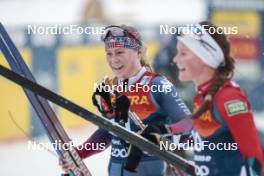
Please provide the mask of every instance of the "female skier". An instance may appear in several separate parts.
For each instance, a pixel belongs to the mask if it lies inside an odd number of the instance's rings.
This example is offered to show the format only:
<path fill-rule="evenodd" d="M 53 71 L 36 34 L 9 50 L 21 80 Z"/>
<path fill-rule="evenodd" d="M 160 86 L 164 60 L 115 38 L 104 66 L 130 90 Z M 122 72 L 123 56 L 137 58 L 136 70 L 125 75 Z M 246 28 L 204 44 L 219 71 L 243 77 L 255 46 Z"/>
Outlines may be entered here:
<path fill-rule="evenodd" d="M 230 55 L 230 44 L 226 36 L 221 29 L 208 22 L 204 22 L 189 27 L 178 36 L 177 53 L 174 60 L 179 69 L 179 79 L 182 81 L 192 81 L 196 86 L 197 93 L 193 99 L 195 109 L 192 116 L 193 132 L 193 136 L 194 144 L 202 144 L 194 147 L 194 161 L 197 166 L 196 171 L 196 175 L 207 176 L 219 176 L 226 175 L 231 176 L 260 174 L 263 163 L 263 156 L 255 126 L 253 120 L 253 115 L 250 109 L 250 104 L 244 91 L 235 82 L 231 81 L 234 71 L 234 60 Z M 177 125 L 170 125 L 171 132 L 174 132 L 174 126 L 177 127 Z"/>
<path fill-rule="evenodd" d="M 189 129 L 191 126 L 188 120 L 182 119 L 186 116 L 191 114 L 178 94 L 175 87 L 165 78 L 151 71 L 144 60 L 145 50 L 140 33 L 133 27 L 124 25 L 120 26 L 109 26 L 105 28 L 105 32 L 102 38 L 105 45 L 106 59 L 107 63 L 116 77 L 115 79 L 108 81 L 110 85 L 123 85 L 127 84 L 128 90 L 120 94 L 129 98 L 130 110 L 136 114 L 145 125 L 151 124 L 156 125 L 169 124 L 179 122 L 184 130 Z M 83 146 L 90 143 L 104 143 L 107 147 L 112 145 L 111 154 L 108 170 L 109 176 L 165 176 L 165 163 L 156 157 L 147 153 L 144 153 L 136 172 L 125 169 L 125 163 L 128 155 L 127 151 L 128 145 L 125 141 L 103 129 L 99 128 L 92 135 L 83 145 Z M 129 130 L 136 132 L 140 129 L 138 126 L 133 120 L 129 119 L 120 119 L 126 123 L 122 124 Z M 86 150 L 85 147 L 78 152 L 82 158 L 87 158 L 99 152 L 98 150 Z M 107 118 L 117 120 L 116 115 L 119 113 L 107 111 L 109 109 L 105 107 L 107 103 L 105 101 L 102 105 L 106 113 L 102 114 Z M 60 165 L 67 174 L 71 168 L 71 164 L 61 161 L 60 160 Z M 121 102 L 117 103 L 120 107 L 117 106 L 114 111 L 120 111 L 126 103 Z"/>

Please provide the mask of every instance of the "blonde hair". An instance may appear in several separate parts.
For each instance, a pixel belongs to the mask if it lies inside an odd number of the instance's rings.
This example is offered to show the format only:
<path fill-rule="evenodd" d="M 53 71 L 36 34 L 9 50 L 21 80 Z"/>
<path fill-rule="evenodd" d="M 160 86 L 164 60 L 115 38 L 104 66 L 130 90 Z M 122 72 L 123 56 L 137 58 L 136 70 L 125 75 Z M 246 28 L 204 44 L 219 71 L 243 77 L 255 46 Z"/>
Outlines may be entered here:
<path fill-rule="evenodd" d="M 146 61 L 146 56 L 147 48 L 145 44 L 141 41 L 142 43 L 142 48 L 141 46 L 140 50 L 142 53 L 142 57 L 141 55 L 140 62 L 141 66 L 146 67 L 147 71 L 148 71 L 152 72 L 153 70 L 151 66 L 147 60 Z"/>
<path fill-rule="evenodd" d="M 131 26 L 125 25 L 124 24 L 120 26 L 121 28 L 125 29 L 131 34 L 139 41 L 141 42 L 141 48 L 139 50 L 142 54 L 141 59 L 140 57 L 140 62 L 141 66 L 146 67 L 147 70 L 149 71 L 153 71 L 153 69 L 152 69 L 150 64 L 146 61 L 146 55 L 147 49 L 146 45 L 143 41 L 141 35 L 136 28 L 135 28 Z"/>

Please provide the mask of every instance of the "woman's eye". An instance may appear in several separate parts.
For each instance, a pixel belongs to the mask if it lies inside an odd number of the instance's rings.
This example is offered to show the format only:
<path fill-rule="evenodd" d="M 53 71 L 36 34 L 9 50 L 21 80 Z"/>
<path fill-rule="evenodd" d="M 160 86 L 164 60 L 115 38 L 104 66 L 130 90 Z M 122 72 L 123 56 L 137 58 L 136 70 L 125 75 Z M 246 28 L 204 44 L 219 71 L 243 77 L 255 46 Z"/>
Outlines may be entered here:
<path fill-rule="evenodd" d="M 122 51 L 118 51 L 117 54 L 123 54 L 125 52 Z"/>
<path fill-rule="evenodd" d="M 187 53 L 181 51 L 179 54 L 183 56 Z"/>
<path fill-rule="evenodd" d="M 107 56 L 111 56 L 113 54 L 111 53 L 106 53 Z"/>

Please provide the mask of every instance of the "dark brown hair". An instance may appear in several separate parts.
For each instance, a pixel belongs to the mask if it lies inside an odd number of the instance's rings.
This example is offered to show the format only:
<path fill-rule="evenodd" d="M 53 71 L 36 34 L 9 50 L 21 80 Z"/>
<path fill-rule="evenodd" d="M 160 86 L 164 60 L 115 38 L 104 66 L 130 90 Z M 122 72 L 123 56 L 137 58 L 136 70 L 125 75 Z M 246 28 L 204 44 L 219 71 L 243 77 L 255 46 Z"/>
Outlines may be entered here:
<path fill-rule="evenodd" d="M 196 118 L 203 114 L 206 110 L 213 99 L 215 95 L 219 89 L 225 82 L 226 81 L 232 78 L 234 73 L 234 60 L 230 55 L 230 43 L 227 37 L 220 28 L 217 27 L 211 23 L 207 21 L 204 21 L 200 23 L 206 31 L 209 31 L 209 28 L 214 28 L 219 32 L 209 33 L 212 37 L 218 44 L 222 50 L 224 54 L 225 63 L 217 68 L 215 73 L 212 79 L 212 83 L 207 94 L 208 95 L 205 95 L 203 103 L 198 107 L 198 109 L 193 112 L 192 118 Z"/>

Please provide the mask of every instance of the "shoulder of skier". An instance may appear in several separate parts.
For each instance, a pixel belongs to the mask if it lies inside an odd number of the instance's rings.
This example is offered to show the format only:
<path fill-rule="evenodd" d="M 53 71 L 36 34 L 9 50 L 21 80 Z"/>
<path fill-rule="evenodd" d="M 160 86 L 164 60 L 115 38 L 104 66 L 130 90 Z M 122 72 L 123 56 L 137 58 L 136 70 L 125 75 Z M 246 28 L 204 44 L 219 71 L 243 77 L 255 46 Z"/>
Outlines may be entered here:
<path fill-rule="evenodd" d="M 192 114 L 191 113 L 190 111 L 179 94 L 176 88 L 166 77 L 159 75 L 158 75 L 152 80 L 152 85 L 154 85 L 157 87 L 157 91 L 155 91 L 151 92 L 154 100 L 158 107 L 169 116 L 171 116 L 173 120 L 173 122 L 176 122 L 185 117 Z"/>

